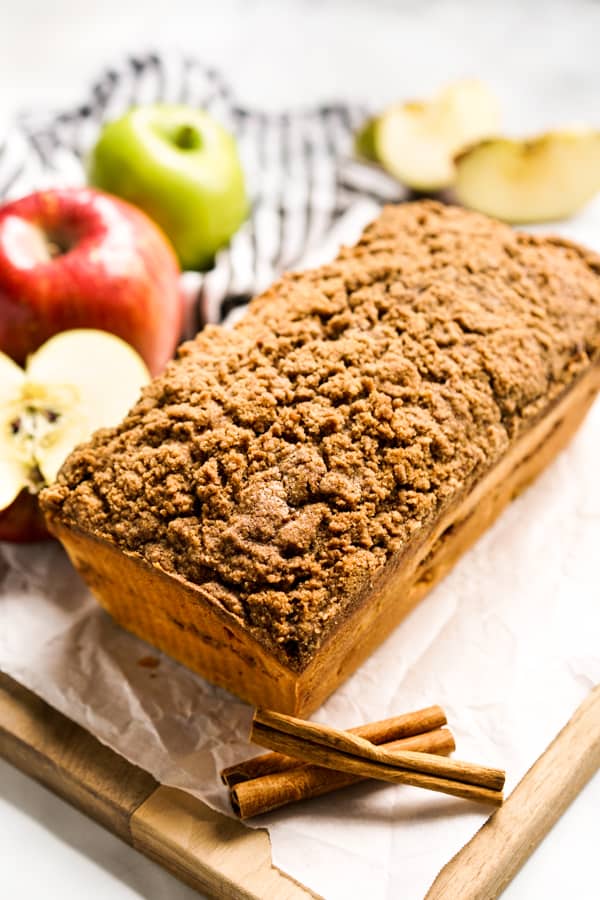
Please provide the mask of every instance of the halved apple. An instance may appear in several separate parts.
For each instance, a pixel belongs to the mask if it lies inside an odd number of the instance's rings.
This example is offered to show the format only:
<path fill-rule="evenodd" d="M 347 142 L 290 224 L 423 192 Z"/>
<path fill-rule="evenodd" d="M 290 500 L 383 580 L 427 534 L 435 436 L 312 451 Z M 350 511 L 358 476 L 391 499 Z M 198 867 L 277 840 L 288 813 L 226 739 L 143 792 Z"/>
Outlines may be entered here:
<path fill-rule="evenodd" d="M 501 116 L 498 102 L 487 86 L 476 80 L 464 80 L 448 86 L 431 100 L 410 102 L 391 107 L 379 117 L 373 129 L 372 139 L 376 157 L 385 169 L 407 186 L 420 191 L 436 191 L 447 187 L 453 183 L 455 176 L 454 158 L 458 152 L 473 143 L 498 134 Z M 366 146 L 366 136 L 361 139 Z"/>
<path fill-rule="evenodd" d="M 520 224 L 558 220 L 570 217 L 588 202 L 600 189 L 600 132 L 590 129 L 573 129 L 545 133 L 531 140 L 498 139 L 486 141 L 469 149 L 456 160 L 457 174 L 454 191 L 457 200 L 464 205 L 510 223 Z"/>
<path fill-rule="evenodd" d="M 61 333 L 52 338 L 30 357 L 24 370 L 4 354 L 0 353 L 0 540 L 26 540 L 38 537 L 40 530 L 36 496 L 43 487 L 53 481 L 66 457 L 76 445 L 89 437 L 97 428 L 117 424 L 137 399 L 141 388 L 150 380 L 148 370 L 136 351 L 119 338 L 102 331 L 81 329 Z"/>

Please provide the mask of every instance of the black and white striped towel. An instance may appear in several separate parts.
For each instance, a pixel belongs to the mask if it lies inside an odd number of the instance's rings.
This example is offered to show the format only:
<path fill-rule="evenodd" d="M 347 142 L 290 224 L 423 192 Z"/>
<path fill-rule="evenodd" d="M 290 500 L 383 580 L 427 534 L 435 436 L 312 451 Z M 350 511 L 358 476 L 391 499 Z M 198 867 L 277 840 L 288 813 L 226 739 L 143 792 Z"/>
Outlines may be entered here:
<path fill-rule="evenodd" d="M 205 109 L 233 132 L 237 139 L 252 201 L 251 216 L 226 249 L 218 255 L 215 266 L 208 274 L 186 273 L 183 277 L 187 295 L 192 298 L 189 332 L 206 322 L 234 321 L 251 296 L 266 288 L 280 272 L 332 258 L 341 242 L 354 239 L 364 224 L 375 215 L 381 203 L 402 199 L 402 189 L 384 174 L 351 159 L 352 135 L 368 113 L 362 106 L 333 104 L 306 111 L 275 114 L 247 109 L 238 104 L 219 73 L 192 58 L 153 52 L 126 58 L 119 64 L 104 71 L 80 105 L 64 112 L 21 116 L 0 144 L 0 201 L 13 199 L 40 188 L 84 184 L 85 176 L 84 161 L 103 123 L 123 114 L 130 106 L 159 101 L 185 103 Z"/>

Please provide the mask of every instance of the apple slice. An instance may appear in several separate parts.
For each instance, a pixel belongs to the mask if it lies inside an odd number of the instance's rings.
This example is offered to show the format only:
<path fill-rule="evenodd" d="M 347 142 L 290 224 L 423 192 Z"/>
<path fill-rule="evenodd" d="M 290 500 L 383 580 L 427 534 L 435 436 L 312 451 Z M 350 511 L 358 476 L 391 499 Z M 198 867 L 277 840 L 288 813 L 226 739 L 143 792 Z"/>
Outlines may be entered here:
<path fill-rule="evenodd" d="M 377 160 L 397 179 L 413 189 L 421 191 L 438 191 L 452 184 L 455 177 L 454 158 L 458 152 L 473 143 L 498 134 L 500 120 L 500 112 L 496 98 L 483 83 L 476 80 L 465 80 L 449 85 L 430 101 L 417 101 L 391 107 L 381 115 L 376 124 L 373 139 Z"/>
<path fill-rule="evenodd" d="M 588 202 L 600 189 L 600 132 L 590 129 L 574 129 L 545 133 L 531 140 L 496 139 L 484 142 L 466 151 L 457 161 L 457 175 L 454 191 L 457 200 L 464 205 L 510 223 L 528 223 L 558 220 L 570 217 Z"/>
<path fill-rule="evenodd" d="M 97 428 L 117 424 L 137 399 L 141 388 L 150 380 L 148 370 L 136 351 L 119 338 L 105 332 L 81 329 L 64 332 L 52 338 L 30 357 L 25 371 L 0 352 L 0 514 L 0 539 L 10 534 L 12 539 L 24 539 L 23 535 L 14 536 L 14 524 L 6 521 L 10 508 L 25 490 L 33 500 L 42 487 L 53 481 L 66 457 L 76 445 L 89 437 Z"/>

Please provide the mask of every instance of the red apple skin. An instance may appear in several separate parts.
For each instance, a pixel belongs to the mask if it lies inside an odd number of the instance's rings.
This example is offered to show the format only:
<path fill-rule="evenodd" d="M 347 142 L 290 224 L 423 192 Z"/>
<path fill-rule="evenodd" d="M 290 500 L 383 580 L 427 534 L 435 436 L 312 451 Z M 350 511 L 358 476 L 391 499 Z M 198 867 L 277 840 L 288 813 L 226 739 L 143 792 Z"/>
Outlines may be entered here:
<path fill-rule="evenodd" d="M 172 247 L 157 226 L 137 208 L 110 195 L 88 188 L 42 190 L 0 208 L 0 349 L 19 363 L 56 333 L 73 328 L 96 328 L 114 333 L 133 346 L 145 361 L 152 374 L 160 372 L 173 355 L 183 327 L 183 299 L 179 283 L 180 270 Z"/>
<path fill-rule="evenodd" d="M 52 539 L 48 531 L 36 496 L 24 489 L 17 497 L 10 506 L 0 512 L 0 541 L 7 541 L 15 543 L 22 543 Z"/>

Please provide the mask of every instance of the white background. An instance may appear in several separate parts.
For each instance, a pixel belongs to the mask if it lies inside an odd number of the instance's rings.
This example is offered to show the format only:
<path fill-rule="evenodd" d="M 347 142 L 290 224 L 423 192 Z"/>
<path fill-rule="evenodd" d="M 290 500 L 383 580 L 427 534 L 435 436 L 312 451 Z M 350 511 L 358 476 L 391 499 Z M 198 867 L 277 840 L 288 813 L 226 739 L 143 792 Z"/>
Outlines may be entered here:
<path fill-rule="evenodd" d="M 354 99 L 376 106 L 404 96 L 419 97 L 449 78 L 475 74 L 490 81 L 505 104 L 508 131 L 525 131 L 584 120 L 598 123 L 600 5 L 589 2 L 396 2 L 357 0 L 350 2 L 218 0 L 180 0 L 133 2 L 126 0 L 0 0 L 0 126 L 17 108 L 61 106 L 77 100 L 96 71 L 120 53 L 161 44 L 190 50 L 224 70 L 243 102 L 275 109 L 329 99 Z M 197 895 L 0 760 L 0 896 L 9 900 L 92 898 L 166 900 L 190 900 Z M 512 900 L 571 897 L 586 900 L 598 897 L 595 865 L 599 838 L 600 776 L 596 776 L 505 894 Z"/>

